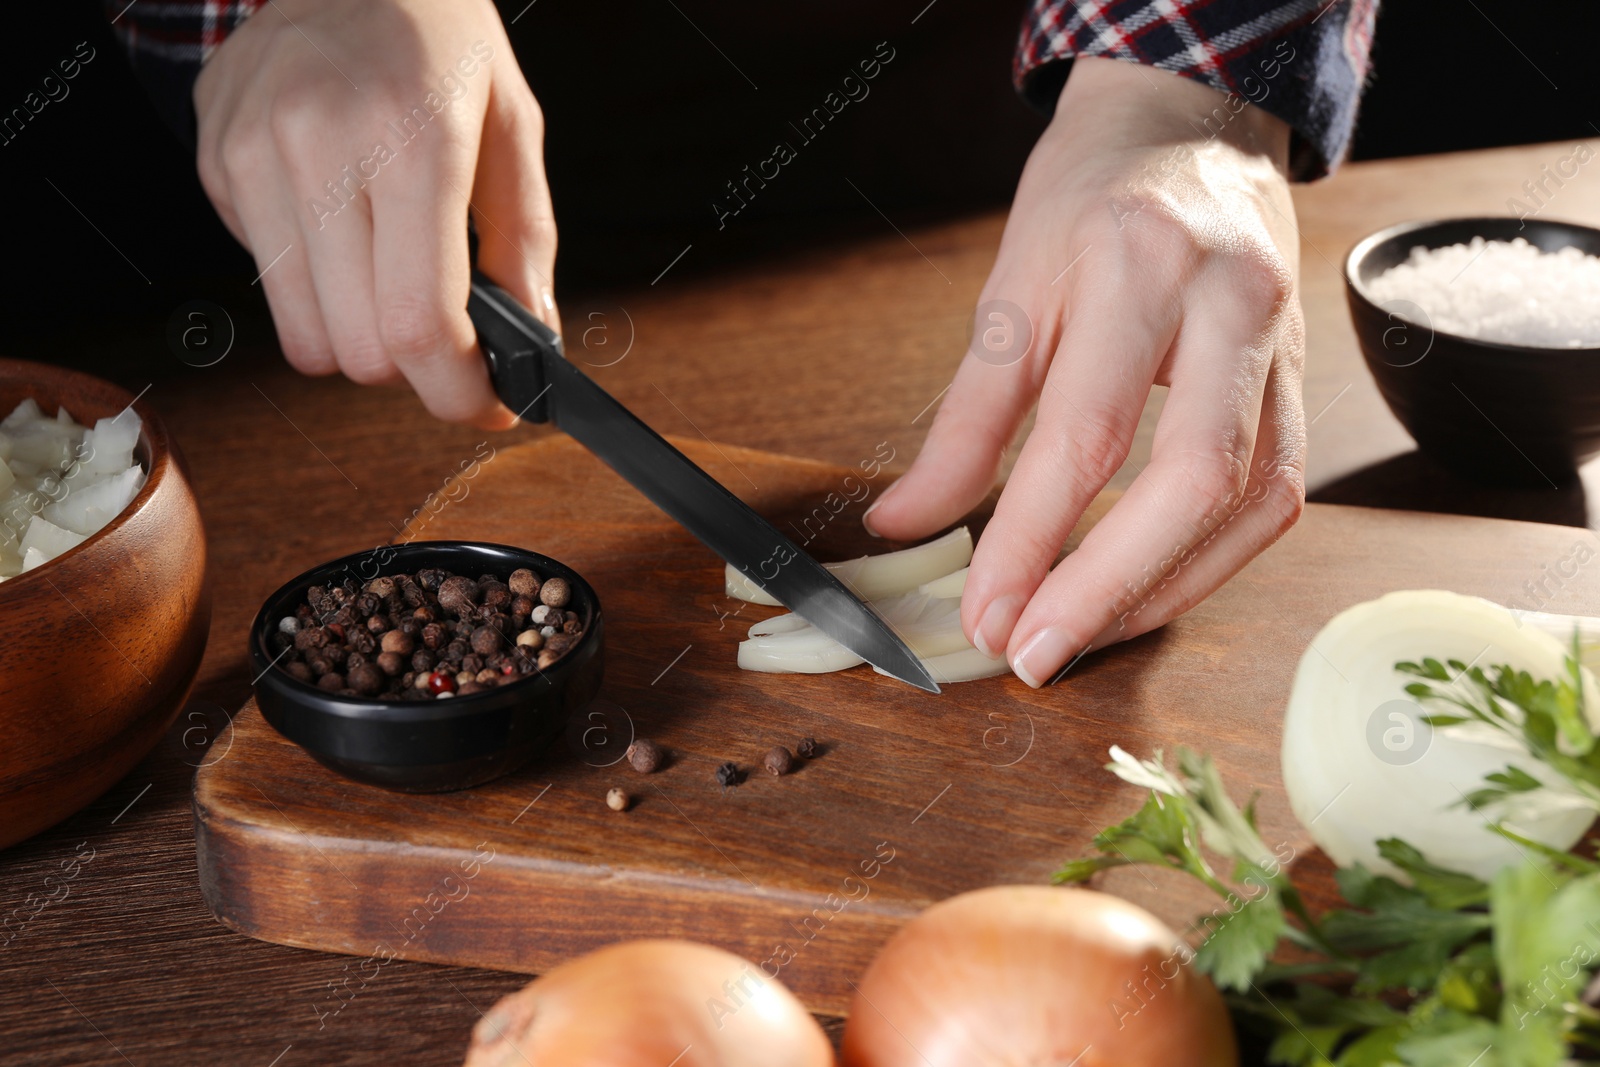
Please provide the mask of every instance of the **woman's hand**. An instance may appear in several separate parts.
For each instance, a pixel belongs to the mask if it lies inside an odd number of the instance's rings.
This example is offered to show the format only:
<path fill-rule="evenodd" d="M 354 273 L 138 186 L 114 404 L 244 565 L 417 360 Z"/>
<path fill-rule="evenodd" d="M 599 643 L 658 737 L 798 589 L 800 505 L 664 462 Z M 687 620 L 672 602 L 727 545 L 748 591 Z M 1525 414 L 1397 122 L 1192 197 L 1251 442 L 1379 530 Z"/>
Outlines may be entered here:
<path fill-rule="evenodd" d="M 989 491 L 1007 444 L 1036 400 L 1037 419 L 974 555 L 961 609 L 965 633 L 987 655 L 1005 655 L 1024 682 L 1039 687 L 1087 651 L 1152 629 L 1197 604 L 1289 528 L 1304 508 L 1303 323 L 1297 295 L 1298 239 L 1285 175 L 1289 130 L 1279 119 L 1190 80 L 1117 60 L 1077 59 L 1054 119 L 1029 158 L 979 310 L 974 337 L 915 464 L 868 514 L 872 531 L 896 539 L 920 538 L 959 519 Z M 1127 457 L 1151 385 L 1170 386 L 1147 467 L 1077 549 L 1052 569 L 1069 532 Z"/>
<path fill-rule="evenodd" d="M 199 177 L 224 222 L 256 259 L 285 356 L 302 373 L 342 373 L 362 384 L 408 380 L 429 410 L 442 419 L 502 429 L 515 421 L 493 392 L 465 310 L 470 280 L 466 228 L 469 207 L 480 237 L 479 267 L 559 329 L 551 286 L 556 237 L 542 157 L 543 120 L 490 0 L 273 0 L 230 36 L 209 60 L 195 86 Z"/>

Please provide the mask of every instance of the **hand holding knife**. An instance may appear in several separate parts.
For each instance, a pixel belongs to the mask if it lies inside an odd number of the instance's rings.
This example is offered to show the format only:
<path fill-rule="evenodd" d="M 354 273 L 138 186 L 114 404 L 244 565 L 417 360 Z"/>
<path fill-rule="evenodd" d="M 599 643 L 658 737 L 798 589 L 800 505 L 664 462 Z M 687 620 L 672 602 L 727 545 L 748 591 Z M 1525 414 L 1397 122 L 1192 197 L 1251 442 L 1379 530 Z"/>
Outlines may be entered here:
<path fill-rule="evenodd" d="M 895 677 L 934 694 L 940 690 L 919 659 L 889 625 L 816 560 L 660 436 L 564 357 L 560 340 L 552 330 L 487 277 L 474 270 L 468 310 L 489 365 L 492 382 L 503 403 L 530 422 L 550 422 L 574 438 L 751 581 L 846 648 Z"/>

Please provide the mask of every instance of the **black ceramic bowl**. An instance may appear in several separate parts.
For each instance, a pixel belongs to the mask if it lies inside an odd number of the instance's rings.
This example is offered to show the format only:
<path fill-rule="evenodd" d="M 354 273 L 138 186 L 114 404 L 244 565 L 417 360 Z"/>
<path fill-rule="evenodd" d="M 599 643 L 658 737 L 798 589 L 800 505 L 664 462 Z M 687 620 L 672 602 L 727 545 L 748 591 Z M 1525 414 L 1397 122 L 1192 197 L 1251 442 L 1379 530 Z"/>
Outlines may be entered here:
<path fill-rule="evenodd" d="M 1460 219 L 1403 223 L 1372 234 L 1353 247 L 1344 265 L 1347 295 L 1360 347 L 1387 405 L 1427 455 L 1471 480 L 1493 484 L 1549 487 L 1573 479 L 1578 466 L 1600 452 L 1600 348 L 1553 349 L 1476 340 L 1433 329 L 1424 310 L 1406 301 L 1390 301 L 1380 308 L 1367 294 L 1368 282 L 1408 257 L 1413 247 L 1437 248 L 1470 241 L 1475 236 L 1507 242 L 1519 236 L 1548 253 L 1572 246 L 1587 254 L 1600 255 L 1600 230 L 1562 222 L 1505 217 Z"/>
<path fill-rule="evenodd" d="M 265 720 L 323 764 L 353 779 L 391 789 L 413 792 L 443 792 L 477 785 L 521 767 L 562 732 L 570 716 L 588 704 L 599 691 L 603 667 L 603 617 L 595 592 L 577 572 L 544 555 L 496 544 L 444 540 L 380 548 L 344 557 L 300 574 L 269 597 L 252 624 L 249 640 L 257 701 Z M 516 568 L 531 568 L 542 578 L 563 577 L 573 590 L 569 607 L 584 619 L 584 638 L 549 669 L 512 684 L 445 700 L 394 702 L 331 693 L 299 681 L 273 663 L 269 641 L 281 618 L 293 614 L 311 585 L 333 586 L 347 579 L 358 587 L 378 576 L 414 572 L 432 566 L 472 577 L 490 573 L 506 579 Z"/>

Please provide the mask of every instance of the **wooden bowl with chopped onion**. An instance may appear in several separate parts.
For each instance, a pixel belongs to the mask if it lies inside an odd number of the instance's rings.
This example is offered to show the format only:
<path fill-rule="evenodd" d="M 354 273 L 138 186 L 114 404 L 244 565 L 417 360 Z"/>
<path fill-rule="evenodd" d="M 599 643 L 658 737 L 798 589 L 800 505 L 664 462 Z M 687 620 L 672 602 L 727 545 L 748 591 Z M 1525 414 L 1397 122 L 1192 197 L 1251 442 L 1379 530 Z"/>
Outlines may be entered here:
<path fill-rule="evenodd" d="M 110 788 L 154 747 L 173 721 L 198 672 L 211 618 L 203 527 L 182 460 L 155 410 L 119 387 L 89 375 L 35 363 L 0 359 L 0 416 L 7 416 L 31 398 L 47 419 L 65 408 L 77 423 L 93 428 L 99 420 L 112 420 L 100 435 L 106 447 L 91 449 L 81 431 L 35 425 L 31 405 L 7 429 L 0 424 L 5 471 L 0 478 L 0 635 L 0 849 L 31 836 L 79 810 Z M 96 531 L 84 534 L 39 526 L 29 543 L 31 568 L 19 574 L 19 548 L 35 516 L 47 511 L 62 523 Z M 19 491 L 60 465 L 70 477 L 35 486 L 31 499 Z M 70 448 L 60 461 L 41 443 L 62 441 Z M 143 476 L 127 474 L 128 446 Z M 142 423 L 135 429 L 123 413 L 130 411 Z M 18 450 L 19 437 L 32 442 Z"/>

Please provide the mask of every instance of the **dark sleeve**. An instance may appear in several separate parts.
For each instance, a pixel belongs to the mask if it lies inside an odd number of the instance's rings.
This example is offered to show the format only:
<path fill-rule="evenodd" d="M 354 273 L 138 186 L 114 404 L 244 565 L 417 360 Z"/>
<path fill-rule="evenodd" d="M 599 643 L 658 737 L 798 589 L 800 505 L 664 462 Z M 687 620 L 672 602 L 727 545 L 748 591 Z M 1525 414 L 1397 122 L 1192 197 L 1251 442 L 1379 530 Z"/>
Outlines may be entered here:
<path fill-rule="evenodd" d="M 103 0 L 107 18 L 129 57 L 130 66 L 151 97 L 163 119 L 187 144 L 194 144 L 196 127 L 191 90 L 203 64 L 228 35 L 268 1 L 258 0 Z"/>
<path fill-rule="evenodd" d="M 1037 109 L 1051 115 L 1074 56 L 1096 56 L 1137 62 L 1180 74 L 1229 94 L 1227 102 L 1197 124 L 1214 135 L 1247 101 L 1282 119 L 1292 127 L 1291 175 L 1301 181 L 1324 176 L 1342 160 L 1350 140 L 1369 60 L 1378 0 L 1193 0 L 1184 4 L 1161 0 L 1032 0 L 1015 55 L 1014 78 L 1017 89 Z"/>

